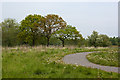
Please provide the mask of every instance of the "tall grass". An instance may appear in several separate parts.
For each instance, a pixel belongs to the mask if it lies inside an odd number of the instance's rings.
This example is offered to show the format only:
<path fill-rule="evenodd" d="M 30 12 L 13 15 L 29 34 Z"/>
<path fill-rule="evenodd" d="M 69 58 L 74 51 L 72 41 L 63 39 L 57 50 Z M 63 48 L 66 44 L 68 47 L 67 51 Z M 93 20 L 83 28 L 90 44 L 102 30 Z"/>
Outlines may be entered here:
<path fill-rule="evenodd" d="M 109 49 L 107 48 L 98 48 L 100 49 L 92 48 L 78 48 L 68 47 L 70 48 L 64 47 L 66 48 L 58 47 L 52 47 L 38 46 L 32 47 L 23 46 L 19 47 L 9 47 L 3 48 L 3 52 L 2 54 L 3 60 L 3 64 L 2 71 L 3 69 L 2 75 L 3 73 L 3 78 L 117 78 L 119 74 L 111 72 L 106 72 L 101 70 L 89 68 L 84 67 L 76 65 L 72 65 L 64 64 L 62 61 L 62 59 L 65 55 L 70 54 L 81 52 L 98 51 L 106 51 Z"/>

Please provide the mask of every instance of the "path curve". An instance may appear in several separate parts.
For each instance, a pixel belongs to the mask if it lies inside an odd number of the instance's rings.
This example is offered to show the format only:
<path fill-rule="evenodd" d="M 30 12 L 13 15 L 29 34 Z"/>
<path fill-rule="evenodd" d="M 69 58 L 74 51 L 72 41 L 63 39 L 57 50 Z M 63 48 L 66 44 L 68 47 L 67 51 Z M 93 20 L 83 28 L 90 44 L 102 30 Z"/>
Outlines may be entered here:
<path fill-rule="evenodd" d="M 63 58 L 63 62 L 67 64 L 74 64 L 83 66 L 88 67 L 100 69 L 108 72 L 117 72 L 118 73 L 119 72 L 120 73 L 118 70 L 118 67 L 104 66 L 96 64 L 93 63 L 87 60 L 86 55 L 87 55 L 91 53 L 94 53 L 92 52 L 80 52 L 82 53 L 71 54 L 67 55 Z M 120 70 L 120 67 L 119 68 Z"/>

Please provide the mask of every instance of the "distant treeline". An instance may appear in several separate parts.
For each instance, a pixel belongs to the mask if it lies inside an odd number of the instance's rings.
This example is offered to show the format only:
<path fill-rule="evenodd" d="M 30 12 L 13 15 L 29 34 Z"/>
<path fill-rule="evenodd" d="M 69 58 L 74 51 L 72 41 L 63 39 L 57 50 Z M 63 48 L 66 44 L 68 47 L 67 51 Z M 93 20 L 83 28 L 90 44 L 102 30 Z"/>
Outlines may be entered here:
<path fill-rule="evenodd" d="M 81 47 L 82 46 L 92 46 L 96 47 L 98 46 L 105 47 L 113 45 L 119 45 L 119 38 L 117 37 L 108 37 L 107 35 L 103 34 L 98 34 L 98 32 L 94 31 L 93 32 L 90 36 L 87 37 L 87 39 L 83 38 L 82 34 L 76 29 L 77 28 L 70 25 L 67 25 L 67 24 L 62 18 L 57 15 L 51 14 L 46 15 L 48 16 L 43 16 L 35 14 L 34 15 L 30 15 L 26 16 L 24 20 L 23 20 L 19 23 L 17 23 L 15 19 L 13 19 L 9 18 L 4 20 L 0 25 L 2 28 L 2 46 L 10 46 L 8 47 L 14 46 L 25 45 L 34 46 L 41 45 L 45 45 L 50 46 L 48 45 L 61 46 L 61 44 L 64 48 L 64 45 L 73 45 Z"/>

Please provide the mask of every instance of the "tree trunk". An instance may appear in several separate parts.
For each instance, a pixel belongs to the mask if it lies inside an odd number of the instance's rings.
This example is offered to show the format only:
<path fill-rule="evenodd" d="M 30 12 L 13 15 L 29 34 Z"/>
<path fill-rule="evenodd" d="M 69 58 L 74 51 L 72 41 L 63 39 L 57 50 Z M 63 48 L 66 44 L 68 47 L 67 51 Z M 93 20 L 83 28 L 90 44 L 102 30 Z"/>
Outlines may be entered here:
<path fill-rule="evenodd" d="M 94 47 L 97 48 L 97 46 Z"/>
<path fill-rule="evenodd" d="M 49 47 L 49 39 L 51 38 L 47 37 L 47 47 Z"/>
<path fill-rule="evenodd" d="M 64 40 L 62 40 L 62 44 L 64 48 Z"/>
<path fill-rule="evenodd" d="M 98 48 L 96 47 L 98 46 L 94 45 L 95 48 Z"/>
<path fill-rule="evenodd" d="M 35 39 L 33 37 L 33 42 L 32 44 L 34 47 L 35 43 Z"/>
<path fill-rule="evenodd" d="M 36 39 L 34 34 L 33 37 L 32 46 L 35 46 L 35 39 Z"/>
<path fill-rule="evenodd" d="M 33 37 L 32 42 L 32 46 L 35 46 L 35 41 L 36 37 L 35 32 L 34 33 L 32 29 L 31 28 L 33 35 L 32 34 Z"/>

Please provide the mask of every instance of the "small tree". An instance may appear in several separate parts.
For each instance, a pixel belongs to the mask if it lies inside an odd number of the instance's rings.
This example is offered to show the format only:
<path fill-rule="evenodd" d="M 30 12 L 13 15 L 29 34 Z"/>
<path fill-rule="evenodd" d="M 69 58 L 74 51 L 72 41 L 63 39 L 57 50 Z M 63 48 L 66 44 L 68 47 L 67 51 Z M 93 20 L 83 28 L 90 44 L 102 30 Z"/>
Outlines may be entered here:
<path fill-rule="evenodd" d="M 78 33 L 80 32 L 79 31 L 78 32 L 76 28 L 69 25 L 64 29 L 61 29 L 55 33 L 55 36 L 62 41 L 62 44 L 64 48 L 64 43 L 66 39 L 83 39 L 82 35 Z"/>
<path fill-rule="evenodd" d="M 118 45 L 118 37 L 110 37 L 110 41 L 112 44 L 113 45 Z"/>
<path fill-rule="evenodd" d="M 17 37 L 16 37 L 18 33 L 18 28 L 19 24 L 17 23 L 15 19 L 8 18 L 4 20 L 0 25 L 2 28 L 2 45 L 5 46 L 14 46 L 18 44 Z"/>
<path fill-rule="evenodd" d="M 98 36 L 98 32 L 94 31 L 93 31 L 91 35 L 92 36 L 88 36 L 88 40 L 91 47 L 92 46 L 97 47 L 98 46 L 97 41 Z"/>
<path fill-rule="evenodd" d="M 97 42 L 98 46 L 106 47 L 111 45 L 111 43 L 108 36 L 106 35 L 100 34 L 97 39 Z"/>
<path fill-rule="evenodd" d="M 103 35 L 103 34 L 98 35 L 98 32 L 94 31 L 93 32 L 91 35 L 92 36 L 88 36 L 88 40 L 90 45 L 95 47 L 99 46 L 103 47 L 107 47 L 107 46 L 111 45 L 111 43 L 108 36 L 107 35 Z"/>

